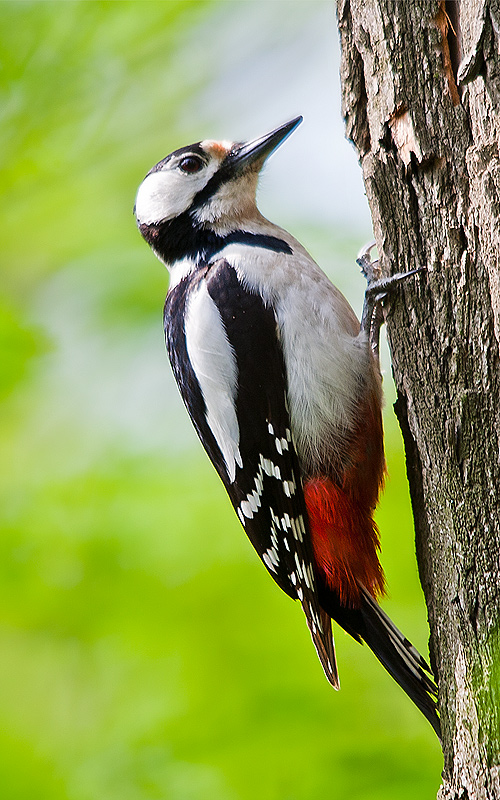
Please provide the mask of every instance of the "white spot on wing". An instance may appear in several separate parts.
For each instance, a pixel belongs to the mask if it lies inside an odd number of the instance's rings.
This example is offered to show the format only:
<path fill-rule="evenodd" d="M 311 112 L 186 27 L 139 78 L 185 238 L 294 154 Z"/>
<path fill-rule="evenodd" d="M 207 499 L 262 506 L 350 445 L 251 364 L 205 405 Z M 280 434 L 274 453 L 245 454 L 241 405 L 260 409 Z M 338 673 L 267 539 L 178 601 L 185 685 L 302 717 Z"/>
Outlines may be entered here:
<path fill-rule="evenodd" d="M 260 462 L 265 473 L 270 477 L 274 475 L 274 467 L 271 461 L 261 456 Z"/>
<path fill-rule="evenodd" d="M 309 579 L 308 571 L 306 567 L 303 572 L 303 574 L 304 580 L 308 589 L 311 589 L 311 585 Z"/>
<path fill-rule="evenodd" d="M 249 501 L 245 500 L 241 502 L 240 507 L 242 514 L 249 519 L 253 518 L 254 513 L 250 504 Z"/>
<path fill-rule="evenodd" d="M 266 566 L 272 571 L 276 573 L 277 571 L 275 567 L 278 563 L 277 554 L 270 549 L 263 553 L 263 560 Z"/>

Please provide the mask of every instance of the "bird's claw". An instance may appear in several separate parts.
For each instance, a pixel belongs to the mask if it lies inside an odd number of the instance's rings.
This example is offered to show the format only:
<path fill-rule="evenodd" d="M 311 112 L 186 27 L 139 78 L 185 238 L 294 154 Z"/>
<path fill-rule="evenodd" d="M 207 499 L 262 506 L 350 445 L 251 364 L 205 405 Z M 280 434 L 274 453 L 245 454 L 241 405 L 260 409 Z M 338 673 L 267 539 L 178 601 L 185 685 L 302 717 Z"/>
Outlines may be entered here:
<path fill-rule="evenodd" d="M 361 325 L 361 330 L 367 334 L 373 352 L 378 356 L 379 333 L 383 318 L 382 304 L 398 285 L 402 281 L 418 273 L 426 271 L 425 267 L 417 268 L 404 273 L 400 272 L 390 276 L 382 277 L 380 268 L 379 259 L 372 261 L 371 253 L 376 243 L 372 241 L 363 247 L 358 254 L 357 262 L 367 282 Z"/>
<path fill-rule="evenodd" d="M 379 279 L 381 275 L 379 260 L 378 259 L 372 260 L 371 255 L 372 250 L 376 247 L 376 241 L 371 241 L 362 248 L 359 252 L 356 261 L 369 284 L 375 280 Z"/>

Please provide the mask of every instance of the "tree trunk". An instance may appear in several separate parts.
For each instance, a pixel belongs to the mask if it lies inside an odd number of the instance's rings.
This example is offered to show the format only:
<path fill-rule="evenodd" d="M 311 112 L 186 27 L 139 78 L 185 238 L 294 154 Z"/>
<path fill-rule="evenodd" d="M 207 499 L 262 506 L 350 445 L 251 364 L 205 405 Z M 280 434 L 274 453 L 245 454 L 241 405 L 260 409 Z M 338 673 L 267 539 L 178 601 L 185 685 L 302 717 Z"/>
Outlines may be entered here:
<path fill-rule="evenodd" d="M 403 432 L 416 532 L 418 564 L 429 612 L 431 661 L 438 681 L 445 767 L 439 800 L 500 798 L 500 465 L 500 59 L 499 55 L 500 15 L 497 3 L 479 0 L 396 2 L 389 0 L 337 0 L 342 52 L 343 111 L 348 135 L 359 153 L 383 274 L 424 266 L 428 271 L 405 283 L 388 313 L 387 326 L 397 393 L 396 412 Z"/>

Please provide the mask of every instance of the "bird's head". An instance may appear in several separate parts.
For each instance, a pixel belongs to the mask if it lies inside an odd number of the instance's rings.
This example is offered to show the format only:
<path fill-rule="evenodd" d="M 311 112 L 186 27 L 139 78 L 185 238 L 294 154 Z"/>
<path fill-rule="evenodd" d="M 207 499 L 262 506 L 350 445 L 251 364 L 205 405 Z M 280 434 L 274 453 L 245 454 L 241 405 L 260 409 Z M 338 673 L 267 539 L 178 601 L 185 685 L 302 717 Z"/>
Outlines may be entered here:
<path fill-rule="evenodd" d="M 258 176 L 266 159 L 302 121 L 302 117 L 297 117 L 269 133 L 247 143 L 222 142 L 207 140 L 176 150 L 153 167 L 140 186 L 136 197 L 135 210 L 138 225 L 141 232 L 151 243 L 159 235 L 162 228 L 177 219 L 188 217 L 191 223 L 196 226 L 230 230 L 238 225 L 241 220 L 255 213 L 255 198 Z"/>

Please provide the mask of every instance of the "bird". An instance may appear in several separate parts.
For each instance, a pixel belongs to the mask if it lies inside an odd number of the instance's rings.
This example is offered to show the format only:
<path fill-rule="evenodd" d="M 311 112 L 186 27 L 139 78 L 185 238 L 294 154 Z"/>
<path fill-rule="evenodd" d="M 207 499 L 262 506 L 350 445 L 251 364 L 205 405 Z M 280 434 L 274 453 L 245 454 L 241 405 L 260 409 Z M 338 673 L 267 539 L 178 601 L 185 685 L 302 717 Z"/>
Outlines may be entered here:
<path fill-rule="evenodd" d="M 205 140 L 173 151 L 149 171 L 137 190 L 134 211 L 139 232 L 171 274 L 164 309 L 165 340 L 172 370 L 191 421 L 230 498 L 241 525 L 269 574 L 287 595 L 300 602 L 325 676 L 336 690 L 340 687 L 332 626 L 333 620 L 359 643 L 364 642 L 440 734 L 436 686 L 427 662 L 385 613 L 378 602 L 385 592 L 385 578 L 379 558 L 379 532 L 373 516 L 385 475 L 382 417 L 382 378 L 377 354 L 382 304 L 400 282 L 417 270 L 382 279 L 377 261 L 371 260 L 371 244 L 357 259 L 368 281 L 361 324 L 348 302 L 292 234 L 265 219 L 256 206 L 258 178 L 267 159 L 302 122 L 300 116 L 249 142 Z"/>

